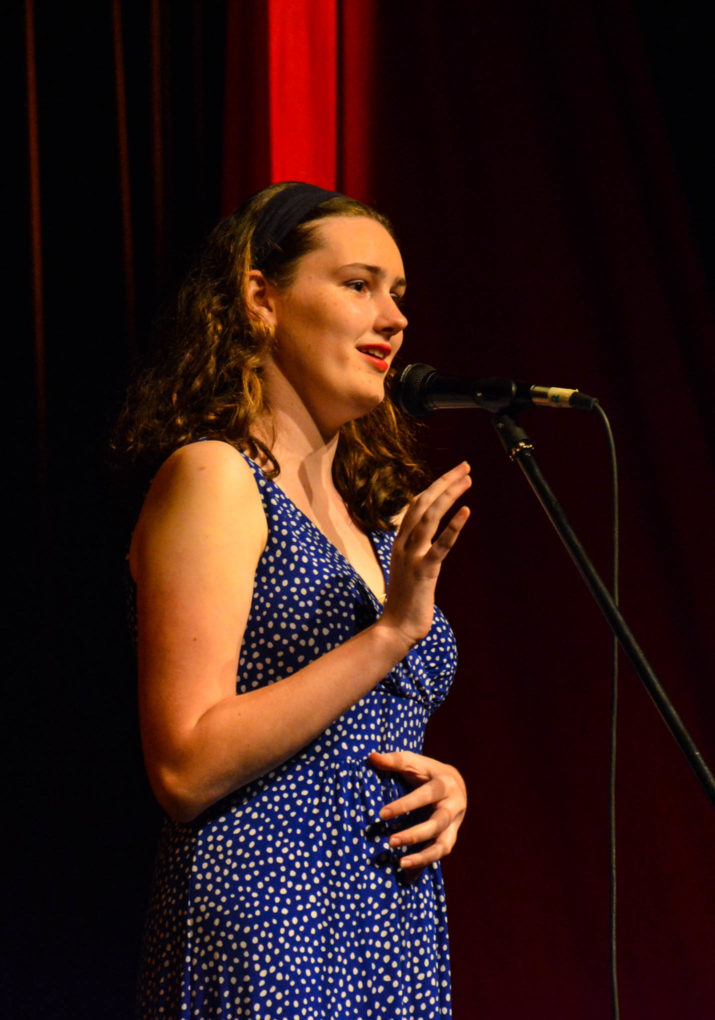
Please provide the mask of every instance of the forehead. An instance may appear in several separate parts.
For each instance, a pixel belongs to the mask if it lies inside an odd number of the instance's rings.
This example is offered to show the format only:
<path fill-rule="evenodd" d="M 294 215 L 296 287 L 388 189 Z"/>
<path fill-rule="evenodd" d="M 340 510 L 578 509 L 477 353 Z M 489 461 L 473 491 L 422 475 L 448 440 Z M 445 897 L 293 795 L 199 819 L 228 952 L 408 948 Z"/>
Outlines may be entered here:
<path fill-rule="evenodd" d="M 318 221 L 314 228 L 320 246 L 303 259 L 314 257 L 317 261 L 329 261 L 337 265 L 360 264 L 378 266 L 392 276 L 401 278 L 404 274 L 402 258 L 397 244 L 384 226 L 377 221 L 365 216 L 334 216 Z"/>

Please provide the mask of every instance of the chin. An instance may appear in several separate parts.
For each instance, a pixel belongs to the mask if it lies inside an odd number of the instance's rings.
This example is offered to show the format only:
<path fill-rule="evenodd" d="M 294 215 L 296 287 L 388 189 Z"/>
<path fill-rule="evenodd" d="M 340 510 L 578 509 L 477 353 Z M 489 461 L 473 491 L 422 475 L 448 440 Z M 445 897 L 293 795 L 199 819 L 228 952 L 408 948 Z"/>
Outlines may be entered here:
<path fill-rule="evenodd" d="M 365 391 L 358 395 L 356 394 L 354 401 L 354 412 L 349 420 L 354 420 L 363 417 L 368 414 L 381 404 L 385 398 L 386 394 L 383 383 L 378 387 L 373 387 L 370 392 Z"/>

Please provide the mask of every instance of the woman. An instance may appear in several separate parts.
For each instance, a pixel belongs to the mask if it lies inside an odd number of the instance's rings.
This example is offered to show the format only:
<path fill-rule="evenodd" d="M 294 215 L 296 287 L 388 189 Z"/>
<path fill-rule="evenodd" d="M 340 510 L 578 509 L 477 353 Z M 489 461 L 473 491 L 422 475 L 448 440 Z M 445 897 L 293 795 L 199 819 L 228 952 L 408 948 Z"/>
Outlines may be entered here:
<path fill-rule="evenodd" d="M 140 996 L 142 1017 L 263 1018 L 441 1017 L 450 1015 L 447 937 L 439 860 L 453 845 L 467 801 L 457 770 L 419 754 L 427 715 L 443 699 L 456 665 L 452 634 L 432 600 L 441 564 L 469 515 L 462 507 L 438 534 L 439 521 L 470 485 L 468 464 L 459 465 L 412 499 L 419 475 L 383 387 L 407 323 L 400 306 L 406 285 L 401 258 L 388 222 L 364 204 L 293 181 L 267 188 L 217 228 L 180 297 L 174 348 L 168 360 L 142 383 L 124 420 L 125 444 L 135 456 L 162 460 L 145 501 L 131 544 L 130 565 L 137 592 L 141 732 L 149 779 L 167 816 L 148 926 Z"/>

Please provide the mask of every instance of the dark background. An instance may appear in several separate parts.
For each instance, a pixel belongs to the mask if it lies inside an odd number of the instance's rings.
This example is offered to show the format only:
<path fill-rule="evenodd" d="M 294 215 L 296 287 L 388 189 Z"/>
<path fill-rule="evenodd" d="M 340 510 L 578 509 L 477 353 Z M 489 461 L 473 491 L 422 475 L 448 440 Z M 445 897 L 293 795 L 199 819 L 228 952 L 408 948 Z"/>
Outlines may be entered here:
<path fill-rule="evenodd" d="M 599 397 L 614 425 L 622 471 L 622 607 L 625 615 L 709 764 L 715 762 L 712 614 L 713 428 L 713 288 L 712 19 L 705 4 L 491 1 L 474 4 L 397 0 L 364 6 L 376 16 L 369 111 L 372 145 L 365 196 L 394 217 L 410 276 L 407 357 L 450 371 L 578 387 Z M 245 150 L 227 187 L 223 159 L 225 58 L 244 61 L 244 117 L 261 110 L 260 50 L 250 36 L 262 30 L 256 4 L 240 3 L 244 36 L 226 35 L 224 3 L 124 3 L 122 13 L 133 234 L 129 288 L 124 259 L 111 3 L 97 3 L 78 14 L 65 5 L 37 2 L 35 12 L 42 240 L 44 355 L 34 356 L 23 7 L 6 5 L 0 22 L 11 94 L 5 244 L 9 526 L 6 810 L 7 886 L 2 1012 L 11 1017 L 131 1016 L 136 953 L 159 819 L 143 776 L 136 726 L 133 657 L 125 622 L 123 561 L 133 516 L 133 495 L 107 468 L 107 438 L 135 356 L 148 348 L 152 322 L 223 206 L 238 200 L 268 176 L 260 133 L 244 136 Z M 604 1017 L 609 1009 L 607 778 L 610 649 L 606 628 L 518 472 L 505 458 L 485 414 L 436 415 L 423 431 L 424 449 L 435 469 L 468 456 L 474 468 L 473 519 L 441 583 L 440 601 L 456 629 L 462 661 L 452 698 L 434 719 L 426 751 L 460 766 L 470 785 L 470 812 L 446 871 L 451 923 L 456 1017 Z M 627 663 L 622 664 L 618 801 L 622 1017 L 704 1019 L 715 1014 L 713 812 Z M 542 466 L 601 573 L 607 574 L 609 478 L 604 437 L 593 416 L 533 411 L 523 416 Z"/>

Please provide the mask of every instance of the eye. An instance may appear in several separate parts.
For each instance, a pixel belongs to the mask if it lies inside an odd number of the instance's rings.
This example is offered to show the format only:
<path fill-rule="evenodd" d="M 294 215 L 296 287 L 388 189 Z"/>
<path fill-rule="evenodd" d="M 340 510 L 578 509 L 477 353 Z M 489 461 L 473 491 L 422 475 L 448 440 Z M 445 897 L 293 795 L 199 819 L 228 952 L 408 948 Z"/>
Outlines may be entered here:
<path fill-rule="evenodd" d="M 406 297 L 405 293 L 393 293 L 390 295 L 394 303 L 400 311 L 404 311 L 406 303 Z"/>
<path fill-rule="evenodd" d="M 354 290 L 359 293 L 365 293 L 368 289 L 368 284 L 366 280 L 362 279 L 356 279 L 345 282 L 347 287 Z"/>

